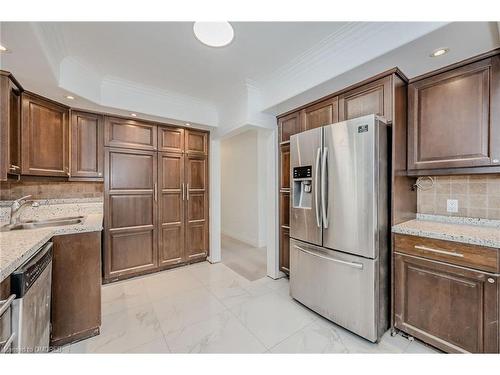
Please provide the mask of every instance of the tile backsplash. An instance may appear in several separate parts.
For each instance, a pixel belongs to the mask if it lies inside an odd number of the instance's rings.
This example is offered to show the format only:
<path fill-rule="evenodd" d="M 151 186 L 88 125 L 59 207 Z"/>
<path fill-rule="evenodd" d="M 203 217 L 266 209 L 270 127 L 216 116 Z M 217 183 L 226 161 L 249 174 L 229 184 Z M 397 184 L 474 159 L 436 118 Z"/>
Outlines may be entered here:
<path fill-rule="evenodd" d="M 417 193 L 417 212 L 423 214 L 429 214 L 494 219 L 500 220 L 500 174 L 498 175 L 445 176 L 438 176 L 434 177 L 435 184 L 428 190 L 419 189 Z M 458 200 L 458 213 L 447 213 L 447 199 L 454 199 Z M 427 179 L 423 181 L 424 186 L 430 185 Z"/>
<path fill-rule="evenodd" d="M 8 181 L 0 183 L 0 200 L 13 200 L 26 195 L 32 195 L 32 199 L 52 199 L 75 198 L 103 198 L 104 184 L 101 182 L 80 182 L 58 181 Z"/>

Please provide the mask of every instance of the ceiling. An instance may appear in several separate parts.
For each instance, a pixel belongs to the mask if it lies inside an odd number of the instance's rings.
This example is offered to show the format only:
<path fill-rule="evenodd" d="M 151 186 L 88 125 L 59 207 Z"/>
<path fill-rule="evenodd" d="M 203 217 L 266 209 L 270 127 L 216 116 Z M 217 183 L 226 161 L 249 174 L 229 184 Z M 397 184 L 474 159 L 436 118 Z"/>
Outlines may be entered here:
<path fill-rule="evenodd" d="M 350 72 L 372 61 L 379 61 L 378 66 L 399 66 L 409 77 L 451 59 L 431 60 L 427 53 L 435 48 L 456 43 L 460 45 L 460 53 L 450 54 L 452 59 L 459 59 L 466 53 L 500 46 L 497 23 L 373 22 L 232 22 L 235 34 L 233 42 L 224 48 L 212 48 L 199 43 L 193 35 L 191 22 L 127 22 L 31 23 L 22 22 L 0 24 L 0 42 L 12 51 L 0 56 L 0 67 L 12 72 L 27 89 L 38 92 L 59 101 L 63 101 L 69 92 L 78 98 L 72 106 L 123 114 L 134 110 L 144 118 L 193 123 L 233 130 L 243 125 L 274 126 L 274 114 L 333 87 L 331 81 L 348 82 Z M 421 40 L 426 42 L 417 48 L 403 53 L 395 53 Z M 453 27 L 457 30 L 443 40 L 447 30 Z M 460 32 L 473 37 L 459 38 Z M 354 80 L 363 73 L 351 74 Z M 369 66 L 362 71 L 370 72 Z M 419 54 L 412 56 L 417 49 Z"/>

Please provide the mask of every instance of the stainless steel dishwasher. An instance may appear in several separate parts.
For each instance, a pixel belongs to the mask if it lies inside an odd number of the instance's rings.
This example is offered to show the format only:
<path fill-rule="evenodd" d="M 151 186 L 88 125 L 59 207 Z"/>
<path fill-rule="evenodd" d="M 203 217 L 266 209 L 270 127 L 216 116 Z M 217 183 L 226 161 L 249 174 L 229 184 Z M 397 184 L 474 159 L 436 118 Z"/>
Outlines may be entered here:
<path fill-rule="evenodd" d="M 14 293 L 6 299 L 0 302 L 0 353 L 10 353 L 11 351 L 12 343 L 16 334 L 16 333 L 12 328 L 12 309 L 11 307 L 15 297 Z"/>
<path fill-rule="evenodd" d="M 12 330 L 16 333 L 13 340 L 12 347 L 12 353 L 38 353 L 49 352 L 50 326 L 51 288 L 52 266 L 52 243 L 48 242 L 37 253 L 14 272 L 11 276 L 11 292 L 17 296 L 12 303 Z"/>

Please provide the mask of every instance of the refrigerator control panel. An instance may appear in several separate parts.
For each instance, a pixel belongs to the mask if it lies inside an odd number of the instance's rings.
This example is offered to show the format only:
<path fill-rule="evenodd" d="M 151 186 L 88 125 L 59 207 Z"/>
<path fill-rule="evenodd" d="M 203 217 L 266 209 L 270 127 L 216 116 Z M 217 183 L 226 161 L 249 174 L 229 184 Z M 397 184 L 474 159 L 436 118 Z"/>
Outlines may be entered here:
<path fill-rule="evenodd" d="M 293 170 L 293 177 L 294 179 L 303 178 L 311 178 L 312 176 L 312 166 L 304 166 L 302 167 L 294 167 Z"/>

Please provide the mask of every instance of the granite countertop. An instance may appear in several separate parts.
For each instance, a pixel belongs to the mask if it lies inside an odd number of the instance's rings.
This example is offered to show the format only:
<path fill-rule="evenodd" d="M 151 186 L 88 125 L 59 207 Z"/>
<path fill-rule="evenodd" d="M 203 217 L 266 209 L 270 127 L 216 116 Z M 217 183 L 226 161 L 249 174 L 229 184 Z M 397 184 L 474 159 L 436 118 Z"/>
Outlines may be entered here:
<path fill-rule="evenodd" d="M 51 239 L 54 235 L 61 235 L 79 233 L 101 231 L 103 227 L 103 222 L 102 203 L 84 203 L 80 204 L 76 203 L 68 204 L 60 204 L 41 206 L 38 208 L 27 208 L 34 211 L 21 214 L 21 220 L 50 218 L 80 215 L 84 216 L 83 222 L 78 224 L 55 227 L 49 227 L 33 229 L 17 230 L 6 232 L 0 232 L 0 283 L 21 265 L 38 251 L 42 245 Z M 4 220 L 0 225 L 6 224 Z"/>
<path fill-rule="evenodd" d="M 424 215 L 418 214 L 416 219 L 401 223 L 392 227 L 392 232 L 402 234 L 412 235 L 431 238 L 496 248 L 500 248 L 500 221 L 496 220 L 491 220 L 468 218 L 450 217 L 435 215 Z"/>

